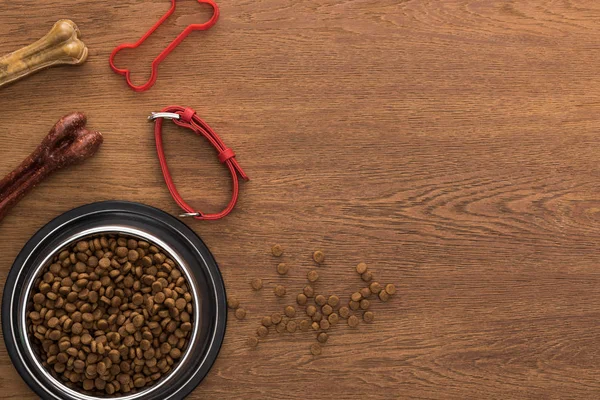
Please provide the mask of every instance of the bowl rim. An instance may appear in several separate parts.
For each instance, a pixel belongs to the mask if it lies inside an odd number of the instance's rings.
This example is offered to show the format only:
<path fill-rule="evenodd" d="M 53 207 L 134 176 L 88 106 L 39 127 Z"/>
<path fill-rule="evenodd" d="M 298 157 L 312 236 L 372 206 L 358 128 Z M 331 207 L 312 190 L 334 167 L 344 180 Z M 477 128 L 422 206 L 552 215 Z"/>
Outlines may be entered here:
<path fill-rule="evenodd" d="M 33 283 L 49 260 L 61 249 L 79 239 L 103 233 L 123 234 L 142 238 L 155 244 L 168 253 L 183 271 L 188 281 L 192 283 L 196 282 L 193 272 L 187 262 L 172 248 L 154 232 L 113 223 L 102 225 L 72 233 L 44 257 L 42 262 L 29 260 L 38 249 L 45 250 L 51 237 L 82 218 L 104 214 L 112 216 L 116 213 L 138 214 L 175 230 L 178 235 L 176 239 L 185 239 L 192 250 L 202 261 L 201 266 L 207 271 L 211 281 L 206 283 L 215 299 L 215 323 L 212 332 L 207 333 L 209 344 L 196 371 L 186 378 L 184 383 L 174 388 L 173 392 L 160 397 L 166 399 L 182 399 L 194 389 L 206 375 L 215 361 L 223 342 L 227 316 L 225 287 L 218 267 L 211 253 L 201 239 L 188 227 L 180 221 L 160 210 L 143 204 L 118 201 L 109 201 L 89 204 L 66 212 L 55 218 L 39 230 L 25 245 L 15 260 L 6 281 L 2 304 L 2 323 L 5 343 L 13 364 L 26 383 L 42 398 L 55 399 L 82 399 L 86 400 L 103 399 L 134 400 L 153 394 L 165 388 L 183 368 L 185 361 L 192 357 L 191 351 L 199 329 L 199 294 L 195 284 L 190 284 L 195 301 L 194 314 L 195 321 L 193 335 L 190 339 L 190 344 L 177 366 L 160 382 L 134 394 L 121 396 L 93 396 L 82 393 L 70 388 L 52 376 L 41 364 L 37 356 L 31 350 L 31 341 L 26 329 L 26 312 L 16 316 L 22 298 L 28 299 Z M 30 371 L 17 344 L 19 340 L 16 336 L 22 332 L 26 337 L 20 344 L 29 350 L 29 359 L 33 359 L 37 372 L 45 375 L 46 384 L 39 381 L 35 374 Z M 25 287 L 16 285 L 24 271 L 30 277 L 25 280 Z M 47 390 L 48 384 L 52 384 L 55 390 Z M 15 317 L 20 327 L 14 329 Z M 67 396 L 56 396 L 56 391 Z"/>

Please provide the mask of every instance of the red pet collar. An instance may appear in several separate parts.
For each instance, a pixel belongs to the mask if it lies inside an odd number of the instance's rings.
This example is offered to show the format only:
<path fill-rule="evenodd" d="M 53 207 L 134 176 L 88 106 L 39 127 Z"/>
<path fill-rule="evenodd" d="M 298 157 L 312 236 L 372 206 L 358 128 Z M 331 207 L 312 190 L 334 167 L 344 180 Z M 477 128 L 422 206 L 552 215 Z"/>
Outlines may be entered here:
<path fill-rule="evenodd" d="M 173 198 L 177 203 L 185 212 L 181 217 L 193 217 L 198 220 L 216 220 L 224 217 L 232 211 L 237 201 L 239 193 L 238 173 L 244 181 L 248 181 L 249 179 L 236 160 L 234 151 L 226 146 L 216 133 L 212 130 L 208 124 L 199 117 L 193 109 L 176 106 L 170 106 L 165 108 L 160 113 L 152 113 L 149 119 L 155 123 L 155 136 L 157 152 L 162 172 L 168 188 Z M 227 166 L 231 172 L 233 183 L 233 191 L 232 198 L 226 208 L 218 214 L 206 214 L 195 210 L 182 199 L 174 184 L 168 168 L 164 151 L 162 137 L 162 127 L 163 119 L 171 119 L 176 125 L 193 130 L 196 134 L 204 136 L 215 148 L 218 152 L 218 157 L 219 161 Z"/>

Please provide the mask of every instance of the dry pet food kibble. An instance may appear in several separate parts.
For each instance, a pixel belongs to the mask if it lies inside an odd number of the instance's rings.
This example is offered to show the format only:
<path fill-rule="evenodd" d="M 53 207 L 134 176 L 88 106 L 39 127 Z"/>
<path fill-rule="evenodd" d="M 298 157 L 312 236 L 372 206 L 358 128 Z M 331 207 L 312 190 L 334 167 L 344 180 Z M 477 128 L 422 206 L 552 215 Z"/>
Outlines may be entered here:
<path fill-rule="evenodd" d="M 395 285 L 391 284 L 389 284 L 385 286 L 385 290 L 389 295 L 393 295 L 397 292 L 396 291 Z"/>
<path fill-rule="evenodd" d="M 362 310 L 366 310 L 368 309 L 370 305 L 370 301 L 366 299 L 364 299 L 360 301 L 360 307 Z"/>
<path fill-rule="evenodd" d="M 390 296 L 388 292 L 384 290 L 381 290 L 379 293 L 379 297 L 382 302 L 387 302 L 389 300 Z"/>
<path fill-rule="evenodd" d="M 284 297 L 286 293 L 286 289 L 284 286 L 280 285 L 276 285 L 274 289 L 274 292 L 276 296 L 280 297 Z"/>
<path fill-rule="evenodd" d="M 363 298 L 369 298 L 372 294 L 372 293 L 369 287 L 364 287 L 359 290 L 359 292 Z"/>
<path fill-rule="evenodd" d="M 351 300 L 355 302 L 359 302 L 361 300 L 362 296 L 359 292 L 356 292 L 351 295 Z"/>
<path fill-rule="evenodd" d="M 374 294 L 378 294 L 382 289 L 381 290 L 381 285 L 377 282 L 372 282 L 369 287 L 370 291 Z"/>
<path fill-rule="evenodd" d="M 364 263 L 359 263 L 356 267 L 356 272 L 361 275 L 367 271 L 367 265 Z"/>
<path fill-rule="evenodd" d="M 257 328 L 257 333 L 259 337 L 264 337 L 268 335 L 268 329 L 264 326 L 261 325 L 261 326 Z"/>
<path fill-rule="evenodd" d="M 317 343 L 315 343 L 311 345 L 310 350 L 312 354 L 316 356 L 316 355 L 320 355 L 322 351 L 321 350 L 321 346 Z"/>
<path fill-rule="evenodd" d="M 307 302 L 307 296 L 302 293 L 301 293 L 297 295 L 297 303 L 300 305 L 305 305 Z"/>
<path fill-rule="evenodd" d="M 327 300 L 325 296 L 321 295 L 317 295 L 315 298 L 315 303 L 320 306 L 322 306 L 326 304 Z"/>
<path fill-rule="evenodd" d="M 363 320 L 368 323 L 369 323 L 373 322 L 374 318 L 374 313 L 370 311 L 368 311 L 363 314 Z"/>
<path fill-rule="evenodd" d="M 286 308 L 285 306 L 284 312 L 287 317 L 292 318 L 295 316 L 296 312 L 295 308 L 292 306 L 287 306 Z"/>
<path fill-rule="evenodd" d="M 339 315 L 340 317 L 345 319 L 349 317 L 350 313 L 350 311 L 348 307 L 342 306 L 344 307 L 340 307 L 339 311 L 338 309 Z"/>
<path fill-rule="evenodd" d="M 251 282 L 251 286 L 253 290 L 257 291 L 261 289 L 263 285 L 262 279 L 258 278 L 254 278 Z"/>
<path fill-rule="evenodd" d="M 232 309 L 237 309 L 239 306 L 239 301 L 236 297 L 232 296 L 230 296 L 229 298 L 228 296 L 227 303 L 228 307 Z M 158 303 L 163 303 L 164 301 L 164 297 L 162 296 L 160 296 Z"/>
<path fill-rule="evenodd" d="M 366 282 L 370 282 L 372 279 L 372 273 L 369 271 L 367 271 L 361 275 L 362 280 Z"/>
<path fill-rule="evenodd" d="M 274 325 L 279 324 L 281 322 L 282 318 L 281 314 L 275 313 L 271 315 L 271 320 Z"/>
<path fill-rule="evenodd" d="M 320 343 L 326 343 L 328 339 L 328 334 L 323 332 L 318 334 L 317 339 Z"/>
<path fill-rule="evenodd" d="M 304 331 L 308 331 L 310 327 L 311 323 L 309 320 L 301 320 L 299 326 L 300 330 Z"/>
<path fill-rule="evenodd" d="M 244 319 L 246 315 L 246 311 L 245 309 L 240 307 L 235 310 L 235 314 L 236 318 L 240 320 Z"/>
<path fill-rule="evenodd" d="M 279 265 L 278 263 L 277 270 L 278 274 L 283 275 L 287 274 L 289 269 L 288 265 L 285 263 L 280 263 Z"/>
<path fill-rule="evenodd" d="M 274 257 L 280 257 L 283 253 L 283 248 L 278 244 L 273 245 L 271 251 Z"/>
<path fill-rule="evenodd" d="M 310 298 L 314 297 L 314 290 L 312 286 L 308 285 L 309 286 L 304 287 L 303 291 L 304 295 L 308 298 Z"/>
<path fill-rule="evenodd" d="M 348 319 L 348 325 L 353 328 L 357 327 L 359 324 L 359 319 L 355 315 L 351 315 Z"/>
<path fill-rule="evenodd" d="M 339 319 L 339 317 L 337 313 L 333 313 L 328 316 L 328 320 L 331 325 L 335 325 L 338 323 Z"/>
<path fill-rule="evenodd" d="M 286 328 L 289 333 L 293 333 L 296 331 L 297 327 L 297 325 L 295 321 L 289 321 L 286 326 Z"/>
<path fill-rule="evenodd" d="M 312 270 L 307 273 L 307 278 L 309 282 L 315 282 L 318 280 L 319 276 L 318 272 L 316 270 Z"/>
<path fill-rule="evenodd" d="M 253 348 L 257 347 L 258 343 L 259 343 L 258 338 L 257 338 L 253 336 L 248 338 L 247 343 L 249 347 Z"/>
<path fill-rule="evenodd" d="M 128 237 L 105 235 L 86 240 L 82 240 L 59 253 L 43 271 L 30 294 L 27 316 L 27 328 L 35 352 L 52 375 L 74 389 L 92 395 L 132 394 L 150 386 L 174 369 L 178 361 L 186 351 L 193 326 L 193 298 L 184 275 L 175 262 L 158 248 L 147 242 Z M 230 298 L 227 303 L 232 309 L 240 306 L 236 299 Z"/>
<path fill-rule="evenodd" d="M 269 327 L 273 324 L 272 317 L 270 316 L 265 316 L 264 318 L 263 316 L 262 322 L 261 320 L 262 325 L 268 328 Z"/>
<path fill-rule="evenodd" d="M 328 304 L 332 307 L 336 307 L 339 303 L 339 297 L 334 295 L 333 295 L 328 298 Z"/>
<path fill-rule="evenodd" d="M 325 258 L 325 256 L 323 252 L 321 251 L 315 251 L 313 254 L 313 259 L 317 264 L 321 264 L 324 262 Z"/>

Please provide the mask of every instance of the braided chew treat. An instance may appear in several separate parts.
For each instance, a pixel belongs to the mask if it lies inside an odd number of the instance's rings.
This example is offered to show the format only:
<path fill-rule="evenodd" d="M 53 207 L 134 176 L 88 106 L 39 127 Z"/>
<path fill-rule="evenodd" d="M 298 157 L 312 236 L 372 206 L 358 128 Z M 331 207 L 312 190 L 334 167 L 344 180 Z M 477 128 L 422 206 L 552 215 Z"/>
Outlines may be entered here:
<path fill-rule="evenodd" d="M 34 152 L 22 162 L 20 166 L 10 173 L 0 181 L 0 221 L 21 198 L 42 181 L 46 177 L 56 170 L 84 160 L 95 154 L 103 141 L 101 133 L 85 129 L 86 117 L 81 113 L 75 112 L 65 116 L 58 121 Z"/>

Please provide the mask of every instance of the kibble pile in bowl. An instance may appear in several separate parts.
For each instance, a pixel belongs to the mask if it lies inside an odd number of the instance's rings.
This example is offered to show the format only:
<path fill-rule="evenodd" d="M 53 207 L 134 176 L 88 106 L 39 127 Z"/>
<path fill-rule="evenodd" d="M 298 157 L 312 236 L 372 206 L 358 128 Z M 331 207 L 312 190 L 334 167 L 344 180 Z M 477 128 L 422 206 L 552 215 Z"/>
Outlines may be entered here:
<path fill-rule="evenodd" d="M 75 243 L 55 256 L 36 281 L 30 294 L 27 315 L 27 331 L 33 348 L 43 366 L 57 379 L 74 389 L 89 394 L 110 395 L 144 390 L 171 372 L 186 350 L 193 326 L 193 300 L 186 280 L 178 266 L 157 247 L 145 241 L 117 235 L 103 235 Z"/>

